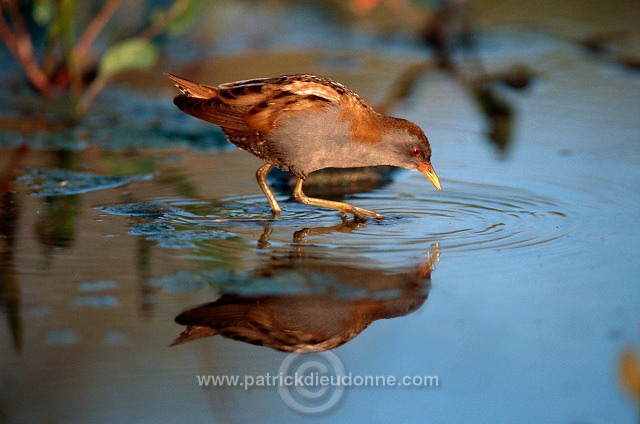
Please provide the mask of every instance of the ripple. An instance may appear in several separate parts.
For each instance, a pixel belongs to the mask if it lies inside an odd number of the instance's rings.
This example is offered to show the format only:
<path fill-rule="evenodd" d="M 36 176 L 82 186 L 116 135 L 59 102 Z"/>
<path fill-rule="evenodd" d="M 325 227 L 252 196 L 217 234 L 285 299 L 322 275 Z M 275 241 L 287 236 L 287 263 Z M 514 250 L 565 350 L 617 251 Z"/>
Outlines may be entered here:
<path fill-rule="evenodd" d="M 171 202 L 172 207 L 179 207 L 179 211 L 175 214 L 175 218 L 184 223 L 211 224 L 215 225 L 228 223 L 236 225 L 249 224 L 259 224 L 268 223 L 275 226 L 305 223 L 309 224 L 325 220 L 335 221 L 338 212 L 324 209 L 305 206 L 293 201 L 286 201 L 280 196 L 279 200 L 284 210 L 278 219 L 273 216 L 266 198 L 260 194 L 229 196 L 214 205 L 205 202 L 193 201 Z"/>
<path fill-rule="evenodd" d="M 571 233 L 568 205 L 557 199 L 520 188 L 463 181 L 447 181 L 446 189 L 439 193 L 428 189 L 410 179 L 404 181 L 410 184 L 395 184 L 390 187 L 345 198 L 345 201 L 383 213 L 387 217 L 382 220 L 371 220 L 348 237 L 334 237 L 330 234 L 315 245 L 336 248 L 359 248 L 372 251 L 399 251 L 417 249 L 421 244 L 426 248 L 437 241 L 443 249 L 462 251 L 513 249 L 545 245 L 562 238 Z M 298 204 L 294 202 L 286 202 L 281 219 L 272 221 L 280 225 L 327 226 L 336 224 L 337 212 Z M 227 198 L 228 204 L 245 205 L 237 209 L 257 208 L 259 217 L 271 216 L 262 195 Z M 240 217 L 238 210 L 229 213 Z"/>
<path fill-rule="evenodd" d="M 520 188 L 463 181 L 447 181 L 446 189 L 441 192 L 430 190 L 409 178 L 401 182 L 382 189 L 346 197 L 345 201 L 383 213 L 387 218 L 380 220 L 370 220 L 351 231 L 338 230 L 310 237 L 304 244 L 325 250 L 340 251 L 346 250 L 379 253 L 423 251 L 437 242 L 443 250 L 464 251 L 516 249 L 544 245 L 547 249 L 551 243 L 572 233 L 569 207 L 560 200 Z M 271 242 L 286 244 L 290 243 L 292 233 L 302 228 L 328 228 L 338 226 L 341 221 L 336 211 L 304 205 L 279 197 L 284 209 L 279 219 L 272 217 L 268 204 L 261 194 L 228 197 L 215 202 L 180 198 L 153 200 L 155 207 L 162 206 L 162 237 L 170 237 L 175 227 L 192 234 L 195 227 L 215 226 L 221 232 L 212 239 L 226 238 L 233 234 L 241 234 L 246 240 L 257 239 L 265 227 L 280 228 L 279 232 L 271 236 Z M 131 229 L 130 234 L 150 235 L 159 223 L 135 224 Z M 350 232 L 349 236 L 339 236 L 338 232 Z"/>
<path fill-rule="evenodd" d="M 442 249 L 462 251 L 514 249 L 546 244 L 562 238 L 570 234 L 567 206 L 558 200 L 529 191 L 513 187 L 475 183 L 463 181 L 447 181 L 446 190 L 436 193 L 415 195 L 411 192 L 395 192 L 388 190 L 379 192 L 375 197 L 376 202 L 392 205 L 390 210 L 382 211 L 392 218 L 386 222 L 382 221 L 377 225 L 364 227 L 360 232 L 364 235 L 373 235 L 380 232 L 381 223 L 390 228 L 385 230 L 386 235 L 394 238 L 402 245 L 420 244 L 426 241 L 439 243 Z"/>

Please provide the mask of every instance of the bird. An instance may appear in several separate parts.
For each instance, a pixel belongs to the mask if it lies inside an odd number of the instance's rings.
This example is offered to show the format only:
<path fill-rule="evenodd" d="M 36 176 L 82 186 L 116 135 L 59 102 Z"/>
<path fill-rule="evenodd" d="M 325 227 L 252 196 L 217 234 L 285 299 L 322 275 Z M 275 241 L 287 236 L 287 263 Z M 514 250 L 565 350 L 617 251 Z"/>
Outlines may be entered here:
<path fill-rule="evenodd" d="M 406 288 L 404 292 L 397 296 L 382 295 L 379 299 L 372 296 L 360 298 L 342 298 L 335 293 L 300 295 L 278 295 L 246 296 L 231 294 L 225 294 L 216 301 L 194 307 L 184 311 L 175 318 L 176 323 L 187 326 L 171 344 L 173 346 L 203 338 L 218 335 L 231 339 L 290 353 L 312 353 L 333 349 L 355 338 L 373 322 L 380 319 L 388 319 L 408 315 L 414 312 L 424 304 L 428 298 L 428 285 L 417 288 Z"/>
<path fill-rule="evenodd" d="M 253 154 L 265 162 L 256 172 L 257 181 L 268 201 L 274 216 L 278 217 L 282 210 L 266 181 L 267 174 L 273 166 L 289 172 L 297 178 L 292 197 L 300 203 L 338 210 L 344 216 L 350 214 L 362 220 L 372 217 L 378 219 L 385 218 L 382 214 L 347 203 L 310 197 L 304 194 L 302 186 L 307 174 L 325 168 L 344 168 L 389 165 L 422 172 L 437 189 L 441 190 L 441 184 L 431 162 L 431 146 L 423 130 L 411 121 L 378 113 L 353 91 L 329 78 L 308 74 L 291 74 L 268 78 L 257 78 L 209 86 L 167 73 L 166 75 L 182 93 L 174 98 L 173 102 L 182 111 L 194 117 L 220 126 L 227 139 L 236 146 Z"/>
<path fill-rule="evenodd" d="M 367 260 L 361 260 L 355 264 L 349 258 L 328 258 L 306 253 L 300 245 L 286 252 L 275 251 L 247 274 L 235 274 L 234 283 L 222 289 L 222 295 L 215 301 L 189 308 L 176 316 L 175 322 L 186 327 L 170 345 L 173 346 L 216 335 L 285 352 L 304 353 L 319 352 L 335 348 L 355 338 L 374 321 L 410 315 L 427 301 L 431 285 L 431 276 L 440 258 L 440 247 L 436 242 L 424 261 L 415 266 L 382 269 Z M 309 236 L 317 230 L 324 232 L 326 227 L 309 229 Z M 220 279 L 220 273 L 215 273 L 214 281 Z M 333 229 L 350 226 L 346 223 Z M 200 276 L 206 278 L 206 273 Z"/>

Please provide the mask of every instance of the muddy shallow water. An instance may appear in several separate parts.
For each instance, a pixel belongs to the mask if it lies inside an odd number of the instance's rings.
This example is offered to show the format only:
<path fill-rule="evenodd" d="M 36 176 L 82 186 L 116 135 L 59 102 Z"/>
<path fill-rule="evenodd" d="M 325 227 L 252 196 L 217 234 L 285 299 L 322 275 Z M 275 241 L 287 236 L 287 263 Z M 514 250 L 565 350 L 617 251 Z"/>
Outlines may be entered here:
<path fill-rule="evenodd" d="M 428 72 L 418 78 L 409 96 L 391 111 L 424 127 L 433 145 L 433 163 L 444 188 L 438 193 L 421 174 L 399 171 L 381 187 L 344 196 L 351 203 L 386 214 L 385 220 L 343 221 L 337 212 L 296 204 L 285 189 L 276 194 L 284 209 L 280 219 L 273 219 L 253 176 L 260 162 L 244 152 L 227 149 L 198 150 L 179 148 L 123 151 L 91 148 L 61 153 L 45 149 L 2 147 L 0 167 L 16 174 L 6 179 L 2 220 L 2 335 L 0 339 L 0 414 L 10 422 L 264 422 L 338 420 L 514 422 L 633 422 L 638 412 L 623 390 L 618 375 L 622 352 L 630 346 L 640 347 L 640 266 L 636 256 L 640 232 L 640 123 L 640 80 L 636 72 L 595 57 L 572 44 L 526 32 L 526 48 L 503 51 L 501 58 L 530 64 L 539 76 L 528 90 L 499 89 L 515 110 L 511 144 L 502 151 L 486 140 L 484 121 L 460 84 L 442 72 Z M 198 375 L 239 376 L 241 381 L 288 372 L 293 368 L 310 374 L 397 377 L 437 377 L 437 385 L 301 388 L 271 387 L 200 387 Z M 186 327 L 173 321 L 183 311 L 182 323 L 226 328 L 221 334 L 168 347 Z M 299 345 L 337 347 L 326 354 L 286 355 Z"/>

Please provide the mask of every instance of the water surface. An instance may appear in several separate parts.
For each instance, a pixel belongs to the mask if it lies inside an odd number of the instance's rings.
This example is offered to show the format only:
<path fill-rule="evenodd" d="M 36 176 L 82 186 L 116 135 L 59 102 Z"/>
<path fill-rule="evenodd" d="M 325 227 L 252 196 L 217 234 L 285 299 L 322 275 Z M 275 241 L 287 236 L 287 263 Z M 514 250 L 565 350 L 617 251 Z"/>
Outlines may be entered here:
<path fill-rule="evenodd" d="M 638 189 L 640 181 L 640 84 L 637 73 L 592 56 L 573 44 L 544 35 L 527 33 L 529 50 L 511 49 L 498 59 L 528 63 L 539 75 L 528 90 L 499 89 L 514 107 L 512 140 L 505 150 L 487 142 L 485 122 L 460 82 L 441 72 L 421 74 L 408 97 L 391 111 L 424 127 L 433 145 L 433 162 L 444 188 L 438 193 L 421 174 L 399 170 L 386 185 L 344 196 L 345 201 L 386 214 L 385 220 L 343 221 L 337 212 L 300 205 L 285 191 L 277 192 L 284 212 L 275 220 L 253 177 L 260 162 L 242 151 L 211 149 L 204 151 L 180 148 L 126 152 L 99 148 L 60 153 L 47 149 L 1 148 L 0 165 L 5 174 L 2 209 L 2 312 L 0 413 L 11 422 L 183 422 L 316 421 L 318 411 L 296 409 L 276 387 L 200 387 L 196 375 L 274 376 L 288 360 L 285 347 L 229 332 L 168 347 L 185 328 L 173 321 L 182 311 L 191 311 L 190 323 L 213 325 L 213 318 L 195 307 L 209 303 L 265 305 L 281 324 L 302 326 L 302 333 L 322 333 L 313 342 L 341 336 L 332 357 L 308 356 L 335 368 L 335 358 L 352 375 L 438 376 L 438 387 L 352 387 L 342 391 L 334 405 L 325 399 L 315 405 L 329 405 L 319 416 L 330 420 L 543 422 L 633 422 L 638 412 L 617 381 L 622 350 L 640 344 L 637 244 L 640 239 Z"/>

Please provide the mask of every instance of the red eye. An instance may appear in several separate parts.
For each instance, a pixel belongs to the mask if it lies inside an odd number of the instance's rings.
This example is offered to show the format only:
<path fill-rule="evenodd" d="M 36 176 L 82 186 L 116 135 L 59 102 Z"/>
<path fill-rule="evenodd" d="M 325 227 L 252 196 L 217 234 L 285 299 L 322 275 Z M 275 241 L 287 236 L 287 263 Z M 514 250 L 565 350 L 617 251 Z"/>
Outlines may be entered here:
<path fill-rule="evenodd" d="M 414 156 L 420 156 L 421 154 L 421 149 L 417 147 L 413 147 L 411 151 L 411 155 Z"/>

